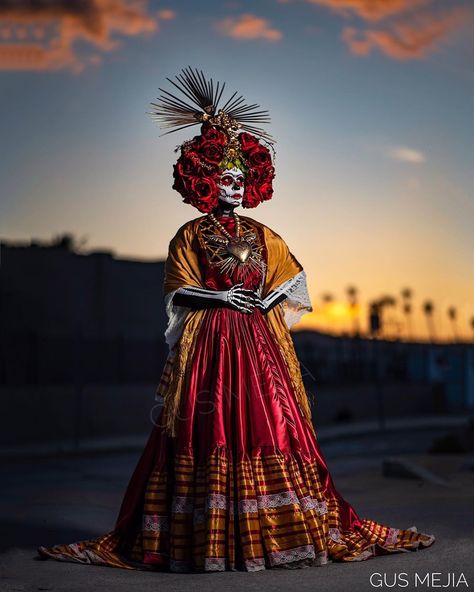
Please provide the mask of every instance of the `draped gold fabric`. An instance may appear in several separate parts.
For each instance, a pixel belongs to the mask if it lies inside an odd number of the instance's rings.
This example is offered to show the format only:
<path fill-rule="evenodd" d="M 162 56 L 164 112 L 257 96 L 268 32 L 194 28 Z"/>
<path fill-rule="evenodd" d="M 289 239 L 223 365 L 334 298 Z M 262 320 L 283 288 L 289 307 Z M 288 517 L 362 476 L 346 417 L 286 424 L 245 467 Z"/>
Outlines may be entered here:
<path fill-rule="evenodd" d="M 190 311 L 186 317 L 181 335 L 169 356 L 157 392 L 164 399 L 164 410 L 163 419 L 166 432 L 173 436 L 176 434 L 175 426 L 182 398 L 186 390 L 186 379 L 188 367 L 191 360 L 199 329 L 205 309 Z M 164 296 L 181 287 L 188 286 L 205 287 L 204 280 L 198 258 L 197 232 L 199 232 L 199 222 L 204 217 L 199 217 L 183 225 L 170 242 L 168 256 L 165 266 Z M 267 252 L 267 271 L 263 291 L 263 297 L 287 280 L 293 277 L 303 269 L 280 236 L 265 225 L 241 215 L 262 231 Z M 301 374 L 300 367 L 289 330 L 286 324 L 282 307 L 277 305 L 267 313 L 266 318 L 277 339 L 286 360 L 297 399 L 303 414 L 311 425 L 311 411 Z"/>

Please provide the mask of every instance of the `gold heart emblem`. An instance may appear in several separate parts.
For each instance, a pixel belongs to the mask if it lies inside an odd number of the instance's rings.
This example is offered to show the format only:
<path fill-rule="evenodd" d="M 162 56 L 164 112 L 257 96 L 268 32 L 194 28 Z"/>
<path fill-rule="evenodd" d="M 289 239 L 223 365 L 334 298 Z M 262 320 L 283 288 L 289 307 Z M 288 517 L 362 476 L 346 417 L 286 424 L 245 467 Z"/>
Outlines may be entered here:
<path fill-rule="evenodd" d="M 227 245 L 227 251 L 241 262 L 244 263 L 250 255 L 252 251 L 251 245 L 245 240 L 236 240 L 230 241 Z"/>

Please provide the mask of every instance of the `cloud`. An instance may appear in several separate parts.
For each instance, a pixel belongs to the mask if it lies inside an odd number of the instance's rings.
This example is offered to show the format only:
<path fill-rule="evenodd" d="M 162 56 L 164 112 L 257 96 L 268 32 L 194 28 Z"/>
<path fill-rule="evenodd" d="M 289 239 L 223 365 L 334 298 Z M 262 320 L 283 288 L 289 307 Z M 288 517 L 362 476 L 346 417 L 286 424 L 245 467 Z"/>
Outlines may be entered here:
<path fill-rule="evenodd" d="M 409 19 L 395 21 L 385 28 L 358 30 L 352 27 L 345 27 L 342 32 L 342 38 L 348 46 L 353 54 L 360 56 L 366 56 L 374 49 L 378 49 L 384 54 L 396 59 L 403 60 L 422 58 L 439 47 L 442 42 L 446 39 L 453 30 L 458 29 L 473 18 L 473 12 L 467 8 L 459 7 L 450 11 L 439 14 L 434 14 L 427 12 L 421 13 Z"/>
<path fill-rule="evenodd" d="M 256 16 L 252 14 L 244 14 L 238 17 L 228 17 L 216 23 L 217 29 L 220 33 L 238 40 L 243 40 L 264 39 L 270 41 L 279 41 L 283 36 L 281 31 L 272 27 L 268 20 Z"/>
<path fill-rule="evenodd" d="M 170 9 L 163 9 L 157 12 L 157 14 L 159 19 L 164 20 L 172 20 L 176 18 L 176 12 Z"/>
<path fill-rule="evenodd" d="M 115 35 L 128 36 L 147 36 L 156 32 L 159 28 L 159 20 L 169 20 L 175 16 L 173 11 L 163 9 L 153 16 L 147 12 L 147 0 L 86 0 L 72 2 L 67 0 L 21 0 L 0 5 L 0 70 L 38 70 L 46 71 L 69 70 L 79 74 L 89 64 L 98 64 L 102 58 L 100 52 L 89 55 L 78 52 L 75 46 L 78 41 L 85 42 L 103 52 L 113 51 L 121 45 Z"/>
<path fill-rule="evenodd" d="M 363 22 L 359 27 L 345 26 L 342 31 L 342 38 L 353 54 L 359 56 L 368 56 L 374 48 L 392 58 L 400 60 L 418 59 L 437 49 L 453 32 L 462 28 L 467 23 L 472 23 L 474 19 L 474 8 L 464 0 L 452 0 L 445 4 L 445 8 L 440 11 L 440 0 L 305 0 L 309 3 L 325 7 L 346 18 L 359 17 Z"/>
<path fill-rule="evenodd" d="M 429 3 L 432 0 L 306 0 L 311 3 L 327 7 L 343 16 L 348 17 L 356 15 L 366 20 L 375 21 L 405 12 Z"/>
<path fill-rule="evenodd" d="M 418 150 L 412 148 L 401 146 L 394 147 L 387 148 L 387 153 L 390 158 L 404 162 L 415 164 L 421 164 L 426 161 L 426 157 L 424 153 Z"/>

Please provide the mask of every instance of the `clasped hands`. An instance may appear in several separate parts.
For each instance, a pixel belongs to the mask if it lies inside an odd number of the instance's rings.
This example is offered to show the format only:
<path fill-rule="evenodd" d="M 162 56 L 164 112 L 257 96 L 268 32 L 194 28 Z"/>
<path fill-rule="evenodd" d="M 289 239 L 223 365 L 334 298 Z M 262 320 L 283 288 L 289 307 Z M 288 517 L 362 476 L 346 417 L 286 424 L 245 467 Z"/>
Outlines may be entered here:
<path fill-rule="evenodd" d="M 243 288 L 243 281 L 234 285 L 227 290 L 215 290 L 194 286 L 184 286 L 177 289 L 173 297 L 173 304 L 185 306 L 197 309 L 213 307 L 226 306 L 244 313 L 252 313 L 257 307 L 264 314 L 285 298 L 285 294 L 275 291 L 270 292 L 263 300 L 255 291 L 249 289 Z"/>
<path fill-rule="evenodd" d="M 246 313 L 251 313 L 255 308 L 259 308 L 264 315 L 267 310 L 264 300 L 254 291 L 249 289 L 243 288 L 243 282 L 236 284 L 226 291 L 224 291 L 226 302 L 233 308 Z"/>

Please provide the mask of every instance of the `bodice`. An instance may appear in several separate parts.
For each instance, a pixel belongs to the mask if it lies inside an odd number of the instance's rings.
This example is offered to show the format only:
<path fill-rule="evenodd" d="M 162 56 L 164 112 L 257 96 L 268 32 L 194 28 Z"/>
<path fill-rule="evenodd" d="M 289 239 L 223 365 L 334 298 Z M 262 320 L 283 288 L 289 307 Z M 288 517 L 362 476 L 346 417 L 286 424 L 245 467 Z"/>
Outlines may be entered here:
<path fill-rule="evenodd" d="M 262 230 L 247 217 L 241 217 L 241 230 L 240 235 L 250 247 L 250 254 L 245 262 L 241 262 L 233 255 L 227 251 L 227 246 L 218 241 L 215 237 L 225 238 L 220 229 L 207 217 L 203 217 L 197 231 L 198 239 L 199 259 L 203 272 L 205 284 L 208 288 L 218 290 L 228 289 L 234 284 L 243 282 L 243 287 L 258 291 L 264 282 L 267 264 L 267 254 Z M 221 215 L 216 218 L 231 235 L 235 237 L 235 221 L 233 216 L 225 216 Z"/>

